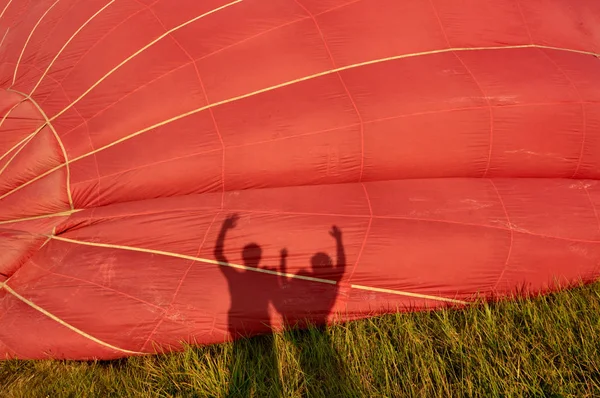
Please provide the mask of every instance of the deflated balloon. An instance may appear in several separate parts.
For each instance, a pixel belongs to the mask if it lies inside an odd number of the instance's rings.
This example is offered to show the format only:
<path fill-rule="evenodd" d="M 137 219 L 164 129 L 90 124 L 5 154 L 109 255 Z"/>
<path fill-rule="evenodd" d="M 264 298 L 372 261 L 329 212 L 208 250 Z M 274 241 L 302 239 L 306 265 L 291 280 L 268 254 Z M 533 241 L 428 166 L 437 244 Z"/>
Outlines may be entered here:
<path fill-rule="evenodd" d="M 309 322 L 324 324 L 392 312 L 467 305 L 479 295 L 503 298 L 517 292 L 543 293 L 578 282 L 593 281 L 600 273 L 600 4 L 597 0 L 459 0 L 406 1 L 388 0 L 39 0 L 0 0 L 0 358 L 106 359 L 181 348 L 181 342 L 217 343 Z"/>

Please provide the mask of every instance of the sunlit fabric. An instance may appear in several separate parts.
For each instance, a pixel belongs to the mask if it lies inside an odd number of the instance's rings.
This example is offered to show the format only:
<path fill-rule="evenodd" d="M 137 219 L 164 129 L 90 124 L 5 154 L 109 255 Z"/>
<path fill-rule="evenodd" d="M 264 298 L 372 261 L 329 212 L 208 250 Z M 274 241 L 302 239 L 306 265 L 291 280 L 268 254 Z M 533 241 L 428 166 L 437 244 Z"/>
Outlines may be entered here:
<path fill-rule="evenodd" d="M 0 358 L 104 359 L 181 349 L 181 343 L 213 344 L 311 322 L 319 325 L 387 313 L 466 305 L 478 296 L 492 298 L 527 292 L 542 293 L 599 277 L 600 265 L 600 0 L 235 0 L 0 0 Z"/>

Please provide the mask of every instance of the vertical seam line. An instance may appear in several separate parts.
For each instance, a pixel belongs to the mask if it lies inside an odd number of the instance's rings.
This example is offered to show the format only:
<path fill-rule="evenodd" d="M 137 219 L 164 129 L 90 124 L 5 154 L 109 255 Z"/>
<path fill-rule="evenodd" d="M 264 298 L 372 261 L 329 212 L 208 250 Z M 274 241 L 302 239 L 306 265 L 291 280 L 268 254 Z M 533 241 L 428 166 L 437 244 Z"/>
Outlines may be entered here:
<path fill-rule="evenodd" d="M 358 182 L 362 183 L 363 179 L 365 155 L 364 150 L 364 122 L 361 114 L 355 101 L 341 75 L 340 71 L 335 71 L 355 111 L 360 124 L 361 149 L 360 168 L 359 178 Z M 333 68 L 337 70 L 337 66 L 328 44 L 320 27 L 314 15 L 298 0 L 294 0 L 311 18 L 320 36 L 321 40 L 330 59 Z"/>
<path fill-rule="evenodd" d="M 504 266 L 497 280 L 492 289 L 493 293 L 496 289 L 502 279 L 508 267 L 508 265 L 512 252 L 514 241 L 514 233 L 508 212 L 503 199 L 496 185 L 491 178 L 489 180 L 495 191 L 504 211 L 508 225 L 507 226 L 510 231 L 510 243 L 507 255 Z"/>

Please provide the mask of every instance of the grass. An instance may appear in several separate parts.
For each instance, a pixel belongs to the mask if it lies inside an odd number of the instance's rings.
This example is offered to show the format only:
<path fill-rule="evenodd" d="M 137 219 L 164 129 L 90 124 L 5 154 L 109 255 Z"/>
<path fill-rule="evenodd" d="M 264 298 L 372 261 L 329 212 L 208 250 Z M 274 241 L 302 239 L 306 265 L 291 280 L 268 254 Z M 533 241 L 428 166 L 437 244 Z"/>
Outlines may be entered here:
<path fill-rule="evenodd" d="M 259 397 L 464 397 L 600 397 L 600 282 L 544 297 L 481 305 L 465 310 L 444 310 L 434 312 L 390 315 L 333 326 L 323 331 L 314 328 L 243 340 L 237 343 L 187 349 L 183 352 L 161 356 L 139 357 L 107 362 L 0 361 L 0 396 L 8 397 L 216 397 L 249 395 Z"/>

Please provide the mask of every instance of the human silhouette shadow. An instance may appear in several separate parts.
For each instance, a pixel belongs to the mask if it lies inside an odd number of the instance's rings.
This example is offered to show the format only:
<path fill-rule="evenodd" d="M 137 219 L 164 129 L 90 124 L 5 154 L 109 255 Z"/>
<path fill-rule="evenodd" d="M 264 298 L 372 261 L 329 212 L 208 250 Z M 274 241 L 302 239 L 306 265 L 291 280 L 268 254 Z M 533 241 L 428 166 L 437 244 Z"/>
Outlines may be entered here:
<path fill-rule="evenodd" d="M 311 271 L 303 270 L 292 276 L 288 274 L 287 265 L 288 252 L 285 248 L 281 252 L 281 274 L 279 278 L 280 294 L 274 297 L 274 305 L 283 318 L 291 341 L 295 342 L 300 357 L 299 360 L 304 378 L 305 385 L 310 395 L 324 393 L 328 396 L 344 396 L 349 390 L 339 391 L 335 388 L 350 388 L 351 384 L 347 375 L 344 358 L 339 355 L 331 335 L 327 329 L 328 318 L 334 307 L 339 291 L 339 284 L 345 273 L 347 265 L 341 230 L 335 224 L 329 233 L 336 241 L 336 262 L 326 253 L 320 251 L 311 257 Z M 325 279 L 336 283 L 326 283 L 309 280 L 312 278 Z M 333 377 L 339 379 L 335 383 Z"/>
<path fill-rule="evenodd" d="M 346 270 L 346 258 L 342 238 L 342 231 L 334 225 L 329 233 L 335 240 L 336 244 L 337 260 L 335 264 L 333 260 L 327 253 L 319 252 L 313 255 L 311 259 L 311 271 L 303 270 L 294 275 L 289 274 L 287 268 L 287 261 L 288 253 L 286 248 L 281 251 L 281 262 L 279 284 L 281 293 L 274 298 L 274 305 L 283 317 L 288 327 L 304 327 L 309 324 L 323 330 L 334 305 L 338 294 L 339 284 Z M 335 283 L 326 283 L 309 280 L 314 279 L 325 279 Z"/>
<path fill-rule="evenodd" d="M 272 334 L 266 334 L 254 340 L 252 344 L 244 338 L 251 335 L 253 331 L 271 327 L 268 309 L 272 297 L 279 287 L 275 276 L 254 271 L 241 269 L 230 266 L 228 261 L 224 254 L 224 245 L 227 232 L 236 227 L 239 217 L 236 213 L 229 216 L 224 220 L 214 248 L 214 256 L 219 263 L 220 269 L 227 281 L 230 293 L 231 301 L 228 317 L 228 330 L 233 341 L 232 362 L 230 369 L 231 378 L 228 396 L 242 397 L 250 395 L 252 390 L 258 386 L 264 385 L 265 377 L 271 386 L 271 390 L 276 389 L 280 383 Z M 250 243 L 243 247 L 242 254 L 244 266 L 250 268 L 258 268 L 262 257 L 262 249 L 257 243 Z M 257 380 L 263 377 L 263 383 Z"/>

